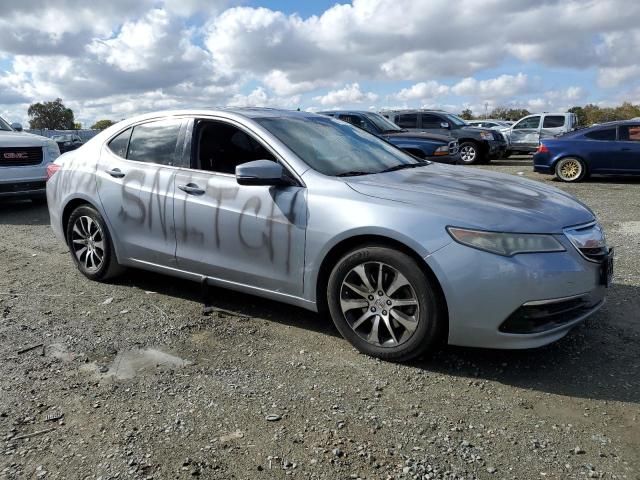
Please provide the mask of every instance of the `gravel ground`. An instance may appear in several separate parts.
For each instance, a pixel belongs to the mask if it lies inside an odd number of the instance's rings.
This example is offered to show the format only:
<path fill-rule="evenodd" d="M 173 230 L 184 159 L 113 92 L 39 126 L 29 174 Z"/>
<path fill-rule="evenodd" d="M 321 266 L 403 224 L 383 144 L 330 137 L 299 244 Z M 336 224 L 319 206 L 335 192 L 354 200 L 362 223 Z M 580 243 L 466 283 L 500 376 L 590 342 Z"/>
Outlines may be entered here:
<path fill-rule="evenodd" d="M 204 317 L 197 285 L 134 270 L 113 284 L 90 283 L 74 269 L 65 247 L 57 243 L 49 227 L 46 208 L 25 202 L 0 203 L 0 478 L 179 479 L 192 477 L 229 479 L 312 478 L 334 479 L 485 478 L 640 478 L 640 179 L 598 179 L 575 185 L 564 185 L 531 172 L 530 158 L 520 156 L 481 167 L 550 182 L 576 195 L 598 213 L 617 252 L 616 274 L 606 307 L 552 346 L 530 351 L 498 351 L 449 347 L 431 357 L 402 365 L 386 363 L 361 355 L 340 338 L 329 320 L 296 308 L 222 290 L 212 290 L 213 314 Z"/>

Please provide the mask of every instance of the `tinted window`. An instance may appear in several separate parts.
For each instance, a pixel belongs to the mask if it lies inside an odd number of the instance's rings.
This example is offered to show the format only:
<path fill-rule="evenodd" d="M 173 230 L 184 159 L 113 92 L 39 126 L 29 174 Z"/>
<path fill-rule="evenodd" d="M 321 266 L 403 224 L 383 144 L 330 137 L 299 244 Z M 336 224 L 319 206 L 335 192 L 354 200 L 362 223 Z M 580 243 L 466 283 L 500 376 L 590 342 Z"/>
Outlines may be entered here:
<path fill-rule="evenodd" d="M 192 167 L 208 171 L 230 174 L 235 174 L 236 165 L 256 160 L 267 160 L 276 161 L 272 154 L 256 140 L 243 131 L 234 126 L 219 122 L 200 121 L 197 126 L 195 144 L 197 149 Z"/>
<path fill-rule="evenodd" d="M 360 128 L 366 129 L 366 125 L 364 120 L 361 116 L 355 115 L 341 114 L 337 117 L 341 120 L 347 122 Z"/>
<path fill-rule="evenodd" d="M 417 128 L 417 124 L 418 118 L 417 114 L 402 114 L 397 117 L 396 122 L 400 127 L 405 128 Z"/>
<path fill-rule="evenodd" d="M 128 144 L 131 133 L 131 127 L 118 135 L 109 142 L 108 147 L 113 153 L 123 158 L 126 158 Z"/>
<path fill-rule="evenodd" d="M 635 141 L 640 142 L 640 125 L 624 125 L 619 127 L 620 140 L 629 141 Z"/>
<path fill-rule="evenodd" d="M 596 130 L 591 132 L 585 133 L 585 137 L 595 140 L 601 140 L 610 141 L 616 139 L 616 128 L 609 128 L 607 129 Z"/>
<path fill-rule="evenodd" d="M 173 165 L 178 136 L 181 124 L 181 120 L 164 120 L 135 126 L 130 139 L 127 158 L 131 160 L 168 165 Z"/>
<path fill-rule="evenodd" d="M 543 128 L 554 128 L 563 127 L 565 122 L 565 117 L 563 116 L 545 116 L 544 119 L 543 124 Z"/>
<path fill-rule="evenodd" d="M 524 119 L 518 123 L 512 128 L 516 129 L 533 128 L 538 128 L 540 123 L 540 117 L 538 116 L 533 116 L 535 117 L 531 117 Z"/>
<path fill-rule="evenodd" d="M 430 114 L 422 114 L 422 128 L 441 128 L 440 124 L 445 121 L 445 120 L 440 117 L 436 115 Z"/>

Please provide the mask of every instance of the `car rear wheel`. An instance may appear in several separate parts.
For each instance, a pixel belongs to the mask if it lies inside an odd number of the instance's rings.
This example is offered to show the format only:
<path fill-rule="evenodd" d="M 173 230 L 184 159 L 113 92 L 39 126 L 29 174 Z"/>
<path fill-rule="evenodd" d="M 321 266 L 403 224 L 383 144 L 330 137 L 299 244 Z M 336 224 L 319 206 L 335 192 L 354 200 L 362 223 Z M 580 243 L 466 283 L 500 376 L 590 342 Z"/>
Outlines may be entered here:
<path fill-rule="evenodd" d="M 415 357 L 433 348 L 440 339 L 443 326 L 439 305 L 434 287 L 413 259 L 406 254 L 390 248 L 372 245 L 353 250 L 340 259 L 330 275 L 327 294 L 328 304 L 333 321 L 340 332 L 360 352 L 383 359 L 395 361 L 404 361 Z"/>
<path fill-rule="evenodd" d="M 123 269 L 118 263 L 114 251 L 112 241 L 103 218 L 94 208 L 88 205 L 82 205 L 74 210 L 69 218 L 66 234 L 68 245 L 74 262 L 81 273 L 91 280 L 103 281 L 118 275 Z"/>
<path fill-rule="evenodd" d="M 586 167 L 581 159 L 570 157 L 566 157 L 557 162 L 555 169 L 556 177 L 562 181 L 567 182 L 577 182 L 583 179 L 586 173 Z"/>
<path fill-rule="evenodd" d="M 482 156 L 479 149 L 478 145 L 472 142 L 465 142 L 460 145 L 459 150 L 459 156 L 461 164 L 469 164 L 480 163 L 482 160 Z"/>

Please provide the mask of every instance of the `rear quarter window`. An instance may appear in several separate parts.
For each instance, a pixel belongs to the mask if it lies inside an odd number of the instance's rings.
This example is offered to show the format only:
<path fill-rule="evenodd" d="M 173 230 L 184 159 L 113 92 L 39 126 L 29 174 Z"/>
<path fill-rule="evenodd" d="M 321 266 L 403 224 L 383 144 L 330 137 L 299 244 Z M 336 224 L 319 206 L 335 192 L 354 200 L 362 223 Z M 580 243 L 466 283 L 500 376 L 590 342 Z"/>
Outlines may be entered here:
<path fill-rule="evenodd" d="M 585 137 L 592 140 L 608 141 L 612 141 L 616 139 L 616 128 L 608 128 L 606 129 L 597 130 L 585 133 Z"/>
<path fill-rule="evenodd" d="M 109 149 L 115 154 L 122 158 L 126 158 L 128 145 L 131 134 L 132 129 L 128 128 L 112 139 L 107 145 Z"/>

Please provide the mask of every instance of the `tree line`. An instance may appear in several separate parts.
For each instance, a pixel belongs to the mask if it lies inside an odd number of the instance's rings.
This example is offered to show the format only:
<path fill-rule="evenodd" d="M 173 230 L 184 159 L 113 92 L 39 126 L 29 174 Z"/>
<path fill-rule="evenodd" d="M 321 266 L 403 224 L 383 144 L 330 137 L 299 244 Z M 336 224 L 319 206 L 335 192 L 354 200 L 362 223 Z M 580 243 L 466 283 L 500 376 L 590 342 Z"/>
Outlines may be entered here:
<path fill-rule="evenodd" d="M 588 104 L 584 106 L 575 106 L 568 109 L 568 112 L 575 113 L 577 117 L 579 125 L 584 126 L 619 120 L 627 120 L 635 118 L 640 118 L 640 105 L 634 105 L 629 102 L 625 102 L 620 105 L 615 107 L 603 107 L 593 104 Z M 470 109 L 463 110 L 460 115 L 464 120 L 470 120 L 487 118 L 516 121 L 523 117 L 534 113 L 526 109 L 498 107 L 490 112 L 486 118 L 484 115 L 474 115 Z"/>
<path fill-rule="evenodd" d="M 60 97 L 52 101 L 40 102 L 30 105 L 27 112 L 29 117 L 29 123 L 30 129 L 37 130 L 45 129 L 56 130 L 76 130 L 82 128 L 81 124 L 75 122 L 73 110 L 64 105 Z M 114 124 L 114 121 L 107 119 L 102 119 L 95 122 L 91 127 L 91 129 L 103 130 Z"/>

